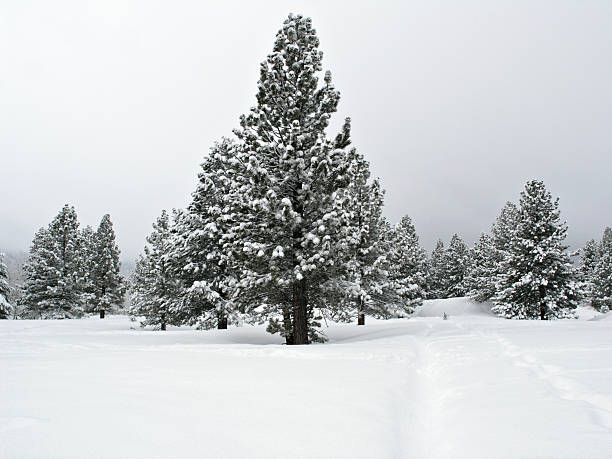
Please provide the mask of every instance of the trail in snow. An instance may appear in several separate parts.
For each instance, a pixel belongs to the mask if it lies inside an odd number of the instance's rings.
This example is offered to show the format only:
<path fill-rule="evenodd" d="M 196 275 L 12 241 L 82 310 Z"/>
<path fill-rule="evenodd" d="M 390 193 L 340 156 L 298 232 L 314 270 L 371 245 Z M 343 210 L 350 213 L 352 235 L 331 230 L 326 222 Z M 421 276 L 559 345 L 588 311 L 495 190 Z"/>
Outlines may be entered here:
<path fill-rule="evenodd" d="M 113 317 L 108 320 L 0 322 L 0 458 L 56 457 L 129 458 L 185 457 L 276 458 L 286 457 L 381 458 L 537 458 L 612 458 L 612 359 L 612 322 L 590 312 L 592 320 L 541 322 L 510 321 L 492 317 L 486 307 L 461 299 L 428 302 L 409 320 L 369 321 L 364 328 L 347 323 L 328 328 L 329 344 L 287 348 L 260 326 L 209 332 L 173 329 L 166 333 L 135 329 L 126 318 Z M 440 318 L 444 311 L 451 317 L 445 321 Z"/>

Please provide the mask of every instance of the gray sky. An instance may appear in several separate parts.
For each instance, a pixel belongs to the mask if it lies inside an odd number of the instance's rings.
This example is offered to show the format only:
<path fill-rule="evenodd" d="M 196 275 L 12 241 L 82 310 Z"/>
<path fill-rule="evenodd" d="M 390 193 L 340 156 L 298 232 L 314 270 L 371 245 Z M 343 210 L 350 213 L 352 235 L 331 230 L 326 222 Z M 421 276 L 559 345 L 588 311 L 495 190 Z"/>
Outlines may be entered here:
<path fill-rule="evenodd" d="M 404 213 L 411 216 L 427 250 L 438 237 L 446 240 L 456 231 L 471 243 L 481 231 L 488 229 L 506 200 L 516 200 L 527 178 L 543 179 L 553 194 L 560 197 L 562 215 L 570 225 L 569 242 L 576 245 L 601 234 L 604 226 L 612 223 L 612 1 L 405 2 L 258 1 L 250 2 L 86 0 L 28 1 L 0 0 L 0 249 L 9 250 L 27 249 L 37 228 L 47 225 L 66 201 L 76 206 L 81 223 L 97 226 L 103 213 L 111 213 L 124 258 L 133 258 L 142 248 L 151 224 L 162 208 L 185 207 L 195 186 L 200 161 L 215 140 L 229 134 L 254 101 L 259 64 L 271 50 L 275 34 L 290 11 L 310 16 L 320 36 L 325 68 L 331 70 L 342 99 L 333 127 L 338 128 L 346 115 L 353 117 L 353 143 L 364 152 L 387 191 L 386 215 L 395 223 Z"/>

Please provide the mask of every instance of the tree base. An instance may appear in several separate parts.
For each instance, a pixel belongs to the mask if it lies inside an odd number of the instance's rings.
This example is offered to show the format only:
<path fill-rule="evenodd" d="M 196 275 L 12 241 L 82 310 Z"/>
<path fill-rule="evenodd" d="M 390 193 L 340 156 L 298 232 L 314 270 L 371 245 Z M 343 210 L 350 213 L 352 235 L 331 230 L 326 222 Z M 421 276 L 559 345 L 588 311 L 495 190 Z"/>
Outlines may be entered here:
<path fill-rule="evenodd" d="M 365 315 L 363 314 L 359 314 L 357 324 L 359 326 L 365 325 Z"/>
<path fill-rule="evenodd" d="M 100 310 L 99 314 L 99 318 L 102 319 L 106 318 L 105 317 L 105 310 Z"/>
<path fill-rule="evenodd" d="M 222 317 L 218 319 L 218 322 L 217 329 L 221 330 L 222 329 L 227 329 L 228 327 L 228 322 L 227 317 Z"/>

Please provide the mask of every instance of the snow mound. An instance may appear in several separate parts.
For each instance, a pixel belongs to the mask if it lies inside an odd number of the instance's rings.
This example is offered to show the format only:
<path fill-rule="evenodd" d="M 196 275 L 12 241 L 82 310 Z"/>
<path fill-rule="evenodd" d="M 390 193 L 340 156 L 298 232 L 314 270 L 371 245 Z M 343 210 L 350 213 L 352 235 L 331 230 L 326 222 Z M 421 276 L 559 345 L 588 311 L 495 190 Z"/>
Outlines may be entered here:
<path fill-rule="evenodd" d="M 417 307 L 413 315 L 415 317 L 440 317 L 445 313 L 450 316 L 491 316 L 491 303 L 478 303 L 466 297 L 460 297 L 458 298 L 441 299 L 431 300 L 425 300 L 423 306 Z"/>

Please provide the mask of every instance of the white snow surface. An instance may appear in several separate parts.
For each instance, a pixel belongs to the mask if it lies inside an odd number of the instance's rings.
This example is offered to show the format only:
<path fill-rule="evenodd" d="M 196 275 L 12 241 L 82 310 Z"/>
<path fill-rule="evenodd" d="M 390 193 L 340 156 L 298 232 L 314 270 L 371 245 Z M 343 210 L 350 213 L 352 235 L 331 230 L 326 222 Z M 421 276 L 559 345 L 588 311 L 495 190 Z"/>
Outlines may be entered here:
<path fill-rule="evenodd" d="M 58 321 L 0 321 L 0 458 L 513 458 L 612 458 L 612 320 L 588 308 L 580 309 L 580 319 L 545 322 L 505 320 L 490 315 L 488 307 L 463 299 L 427 301 L 411 318 L 382 321 L 368 320 L 364 328 L 351 324 L 331 324 L 326 330 L 329 343 L 297 347 L 281 345 L 280 337 L 267 334 L 263 327 L 248 326 L 221 331 L 202 331 L 175 328 L 166 332 L 141 329 L 124 316 Z M 445 311 L 449 320 L 440 319 Z"/>

